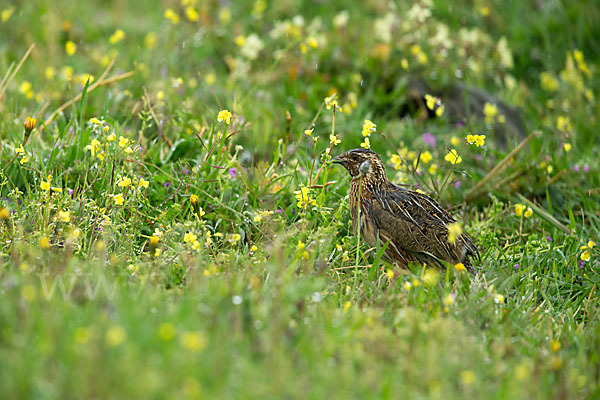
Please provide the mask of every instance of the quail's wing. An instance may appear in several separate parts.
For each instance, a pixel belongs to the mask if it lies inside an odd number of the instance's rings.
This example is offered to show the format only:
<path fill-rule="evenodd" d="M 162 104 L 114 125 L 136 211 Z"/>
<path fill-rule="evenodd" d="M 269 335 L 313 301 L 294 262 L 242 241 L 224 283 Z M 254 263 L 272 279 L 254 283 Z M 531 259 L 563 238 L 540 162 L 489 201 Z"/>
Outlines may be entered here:
<path fill-rule="evenodd" d="M 395 245 L 411 252 L 431 254 L 437 258 L 448 261 L 462 258 L 462 243 L 448 244 L 448 224 L 456 221 L 436 202 L 425 195 L 393 186 L 388 189 L 383 190 L 375 198 L 379 201 L 374 201 L 372 205 L 372 213 L 375 223 L 382 235 L 391 238 Z"/>

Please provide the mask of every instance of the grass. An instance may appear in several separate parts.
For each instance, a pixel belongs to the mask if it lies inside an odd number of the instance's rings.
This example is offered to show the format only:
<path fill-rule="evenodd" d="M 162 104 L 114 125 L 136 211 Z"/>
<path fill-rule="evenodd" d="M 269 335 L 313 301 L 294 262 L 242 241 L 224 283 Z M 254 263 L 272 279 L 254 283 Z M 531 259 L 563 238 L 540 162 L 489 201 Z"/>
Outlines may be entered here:
<path fill-rule="evenodd" d="M 298 398 L 598 398 L 600 353 L 598 240 L 600 229 L 596 128 L 598 120 L 598 11 L 591 1 L 507 4 L 503 1 L 471 2 L 347 2 L 152 2 L 66 3 L 38 0 L 0 8 L 0 153 L 0 385 L 6 398 Z M 404 272 L 380 260 L 381 249 L 370 249 L 352 233 L 348 207 L 349 176 L 329 163 L 331 157 L 365 143 L 361 130 L 366 119 L 377 127 L 368 137 L 372 149 L 382 155 L 392 181 L 423 189 L 451 209 L 484 254 L 476 278 L 455 270 L 437 271 L 416 265 Z M 411 79 L 422 76 L 435 89 L 457 82 L 457 77 L 521 110 L 529 139 L 511 133 L 502 141 L 502 113 L 457 117 L 449 112 L 429 119 L 425 107 L 415 107 L 407 88 Z M 469 134 L 486 135 L 483 147 L 465 142 Z M 28 116 L 38 121 L 33 131 L 23 126 Z M 462 159 L 454 165 L 447 160 L 451 150 Z M 441 105 L 453 100 L 441 95 Z"/>

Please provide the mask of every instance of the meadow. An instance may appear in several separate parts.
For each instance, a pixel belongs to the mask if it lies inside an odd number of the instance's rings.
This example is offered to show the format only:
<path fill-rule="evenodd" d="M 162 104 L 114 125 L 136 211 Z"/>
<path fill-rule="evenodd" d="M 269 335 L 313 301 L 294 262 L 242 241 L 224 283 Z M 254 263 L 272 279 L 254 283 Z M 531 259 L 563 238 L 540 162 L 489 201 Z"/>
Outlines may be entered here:
<path fill-rule="evenodd" d="M 239 398 L 600 399 L 600 212 L 600 169 L 598 165 L 600 10 L 594 1 L 413 0 L 319 1 L 113 0 L 81 2 L 35 0 L 0 4 L 0 391 L 5 399 Z M 353 234 L 348 207 L 349 175 L 330 160 L 340 153 L 360 146 L 380 153 L 391 181 L 426 192 L 450 210 L 483 253 L 476 277 L 452 264 L 444 271 L 417 264 L 405 271 L 382 260 L 380 248 L 370 248 Z"/>

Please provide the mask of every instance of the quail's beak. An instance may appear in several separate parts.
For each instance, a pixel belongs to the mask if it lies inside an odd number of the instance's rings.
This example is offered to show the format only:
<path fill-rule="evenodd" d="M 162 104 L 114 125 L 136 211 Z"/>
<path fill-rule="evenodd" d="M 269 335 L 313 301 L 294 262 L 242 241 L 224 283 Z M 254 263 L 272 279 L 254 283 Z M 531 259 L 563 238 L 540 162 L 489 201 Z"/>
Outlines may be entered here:
<path fill-rule="evenodd" d="M 332 159 L 332 163 L 337 164 L 343 165 L 345 162 L 345 161 L 342 157 L 341 159 L 341 155 L 340 155 L 338 156 L 337 156 Z"/>

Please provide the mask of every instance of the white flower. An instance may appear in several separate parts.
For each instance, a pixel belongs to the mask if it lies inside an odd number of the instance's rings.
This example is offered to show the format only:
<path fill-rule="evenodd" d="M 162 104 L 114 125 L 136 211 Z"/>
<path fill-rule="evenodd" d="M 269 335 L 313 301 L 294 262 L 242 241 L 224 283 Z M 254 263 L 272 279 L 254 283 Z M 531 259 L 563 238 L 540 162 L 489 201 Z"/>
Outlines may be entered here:
<path fill-rule="evenodd" d="M 514 65 L 513 57 L 510 48 L 508 47 L 508 43 L 506 37 L 502 37 L 499 41 L 497 45 L 496 50 L 500 58 L 500 62 L 504 67 L 508 69 L 512 69 Z"/>
<path fill-rule="evenodd" d="M 385 43 L 390 43 L 392 38 L 392 28 L 396 21 L 396 15 L 392 12 L 388 12 L 384 17 L 376 19 L 374 23 L 375 25 L 375 36 L 381 41 Z"/>
<path fill-rule="evenodd" d="M 253 60 L 257 58 L 260 51 L 264 48 L 264 44 L 262 40 L 255 34 L 251 34 L 246 38 L 242 47 L 241 48 L 241 54 L 250 60 Z"/>
<path fill-rule="evenodd" d="M 333 21 L 334 26 L 339 29 L 346 26 L 348 22 L 349 18 L 349 12 L 346 10 L 341 11 L 341 12 L 334 16 Z"/>
<path fill-rule="evenodd" d="M 418 23 L 422 23 L 431 16 L 431 11 L 429 8 L 418 3 L 416 3 L 410 9 L 407 14 L 409 20 L 417 21 Z"/>

